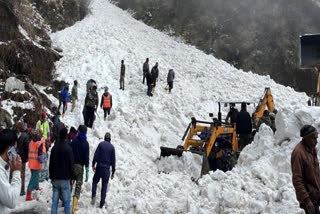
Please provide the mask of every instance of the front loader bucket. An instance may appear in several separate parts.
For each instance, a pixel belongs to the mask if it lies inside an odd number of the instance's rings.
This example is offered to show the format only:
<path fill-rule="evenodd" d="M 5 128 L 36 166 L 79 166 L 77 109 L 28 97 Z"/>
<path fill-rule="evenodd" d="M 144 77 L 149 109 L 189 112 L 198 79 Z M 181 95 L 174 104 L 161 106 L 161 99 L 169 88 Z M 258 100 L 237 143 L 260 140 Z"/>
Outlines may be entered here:
<path fill-rule="evenodd" d="M 164 157 L 171 156 L 171 155 L 181 157 L 184 150 L 182 149 L 176 148 L 160 147 L 161 151 L 161 153 L 160 157 Z"/>

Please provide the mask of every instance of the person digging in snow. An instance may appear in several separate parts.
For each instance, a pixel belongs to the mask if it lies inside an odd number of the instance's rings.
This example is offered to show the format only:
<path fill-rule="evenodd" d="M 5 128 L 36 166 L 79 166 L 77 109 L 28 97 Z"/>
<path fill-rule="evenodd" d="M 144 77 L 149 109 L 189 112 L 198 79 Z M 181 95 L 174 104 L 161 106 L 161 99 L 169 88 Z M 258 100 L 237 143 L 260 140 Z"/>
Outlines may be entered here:
<path fill-rule="evenodd" d="M 125 72 L 125 67 L 124 60 L 121 60 L 121 64 L 120 79 L 120 89 L 124 90 L 124 86 Z"/>
<path fill-rule="evenodd" d="M 296 197 L 300 204 L 300 208 L 304 209 L 305 213 L 310 214 L 319 214 L 320 196 L 320 175 L 319 162 L 317 156 L 317 151 L 316 147 L 317 143 L 318 133 L 314 127 L 310 125 L 306 125 L 301 128 L 300 133 L 302 140 L 297 144 L 292 153 L 291 158 L 292 181 L 296 192 Z"/>
<path fill-rule="evenodd" d="M 101 103 L 101 108 L 103 108 L 104 114 L 104 120 L 106 120 L 107 115 L 110 115 L 110 111 L 112 107 L 112 96 L 108 91 L 108 87 L 105 87 L 105 91 L 103 95 L 102 94 Z"/>
<path fill-rule="evenodd" d="M 104 137 L 104 141 L 99 144 L 95 152 L 94 157 L 92 163 L 92 168 L 95 173 L 93 178 L 92 189 L 92 199 L 91 204 L 94 205 L 96 200 L 96 194 L 97 184 L 99 183 L 100 179 L 102 180 L 101 197 L 99 208 L 103 208 L 105 201 L 107 189 L 107 187 L 110 175 L 110 165 L 112 168 L 111 179 L 115 178 L 114 177 L 115 169 L 116 158 L 115 155 L 115 151 L 114 147 L 111 143 L 111 134 L 107 132 Z"/>

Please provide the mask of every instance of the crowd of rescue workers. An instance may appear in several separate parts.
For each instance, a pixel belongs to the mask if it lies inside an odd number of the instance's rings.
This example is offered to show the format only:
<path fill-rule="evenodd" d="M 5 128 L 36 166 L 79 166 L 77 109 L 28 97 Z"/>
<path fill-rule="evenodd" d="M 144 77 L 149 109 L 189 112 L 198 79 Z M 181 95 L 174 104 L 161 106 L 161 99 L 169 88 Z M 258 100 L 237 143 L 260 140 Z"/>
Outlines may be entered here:
<path fill-rule="evenodd" d="M 0 213 L 5 213 L 8 208 L 14 209 L 20 196 L 25 196 L 26 201 L 35 200 L 33 191 L 43 191 L 39 183 L 49 180 L 52 184 L 52 199 L 51 214 L 58 213 L 59 199 L 66 214 L 76 213 L 78 201 L 80 197 L 83 180 L 88 181 L 89 177 L 89 144 L 87 140 L 87 128 L 92 128 L 95 120 L 95 115 L 99 104 L 96 81 L 91 78 L 87 83 L 85 102 L 83 112 L 84 124 L 76 128 L 70 127 L 69 132 L 66 125 L 60 121 L 60 115 L 64 117 L 69 102 L 72 102 L 71 113 L 75 110 L 78 100 L 78 83 L 75 79 L 70 95 L 68 83 L 64 86 L 59 94 L 59 103 L 58 112 L 51 119 L 52 127 L 50 127 L 46 112 L 42 112 L 41 116 L 34 129 L 21 122 L 16 123 L 12 130 L 2 126 L 0 130 Z M 291 159 L 292 179 L 299 205 L 307 214 L 319 213 L 320 197 L 320 173 L 316 147 L 318 134 L 316 128 L 310 125 L 304 125 L 300 131 L 301 141 L 296 146 L 292 153 Z M 91 205 L 95 206 L 97 186 L 100 180 L 102 184 L 99 207 L 103 208 L 105 204 L 107 187 L 110 178 L 114 179 L 116 162 L 115 149 L 111 142 L 111 133 L 106 132 L 103 141 L 96 147 L 91 166 L 94 173 L 92 182 Z M 247 145 L 251 143 L 252 137 L 252 124 L 251 117 L 246 108 L 246 103 L 242 103 L 240 113 L 233 104 L 226 118 L 226 122 L 235 123 L 239 142 L 238 146 L 240 152 Z M 143 65 L 143 83 L 147 82 L 147 95 L 152 97 L 159 77 L 158 62 L 150 70 L 148 57 Z M 105 86 L 100 105 L 104 112 L 104 121 L 109 116 L 112 106 L 112 96 Z M 263 116 L 259 120 L 257 131 L 262 124 L 268 125 L 275 133 L 275 114 L 265 110 Z M 175 76 L 174 69 L 170 69 L 167 76 L 167 85 L 166 90 L 171 93 Z M 125 90 L 125 65 L 122 59 L 120 71 L 120 89 Z M 26 190 L 25 186 L 25 174 L 27 165 L 32 173 Z M 71 207 L 71 195 L 74 186 L 74 193 Z M 63 109 L 60 114 L 61 104 Z"/>

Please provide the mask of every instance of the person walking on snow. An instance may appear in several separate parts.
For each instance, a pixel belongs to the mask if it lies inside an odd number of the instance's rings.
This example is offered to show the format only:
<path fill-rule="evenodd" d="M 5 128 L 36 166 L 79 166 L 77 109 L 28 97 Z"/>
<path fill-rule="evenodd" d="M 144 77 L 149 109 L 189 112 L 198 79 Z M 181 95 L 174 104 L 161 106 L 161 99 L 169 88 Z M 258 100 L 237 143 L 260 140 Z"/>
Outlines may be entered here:
<path fill-rule="evenodd" d="M 175 77 L 175 73 L 174 73 L 173 69 L 170 69 L 167 76 L 167 82 L 169 87 L 168 92 L 170 94 L 173 87 L 173 82 Z"/>
<path fill-rule="evenodd" d="M 1 213 L 7 213 L 7 208 L 14 209 L 18 201 L 20 192 L 21 182 L 20 173 L 22 165 L 21 164 L 21 159 L 19 155 L 15 156 L 14 154 L 14 146 L 16 142 L 17 136 L 13 131 L 8 129 L 0 130 L 0 191 L 0 209 Z M 13 173 L 12 180 L 10 184 L 9 180 L 9 168 Z"/>
<path fill-rule="evenodd" d="M 111 178 L 112 180 L 114 178 L 115 168 L 116 157 L 115 156 L 115 151 L 114 147 L 111 143 L 111 134 L 107 132 L 105 135 L 104 141 L 99 144 L 95 152 L 94 157 L 92 163 L 92 168 L 95 173 L 93 178 L 92 189 L 92 199 L 91 204 L 94 205 L 96 200 L 96 194 L 97 184 L 99 183 L 100 179 L 102 180 L 101 197 L 99 208 L 103 208 L 105 201 L 107 189 L 107 187 L 110 175 L 110 166 L 112 167 L 112 171 Z"/>
<path fill-rule="evenodd" d="M 72 86 L 71 97 L 72 105 L 71 112 L 73 112 L 76 105 L 76 103 L 78 100 L 78 83 L 76 79 L 74 82 L 73 88 Z"/>
<path fill-rule="evenodd" d="M 29 167 L 31 171 L 31 176 L 27 189 L 26 201 L 31 201 L 32 199 L 31 194 L 33 190 L 38 190 L 38 191 L 42 190 L 39 186 L 39 171 L 41 170 L 43 161 L 43 156 L 45 148 L 45 140 L 41 129 L 37 129 L 32 131 L 32 140 L 29 145 L 28 164 Z"/>
<path fill-rule="evenodd" d="M 95 113 L 97 109 L 98 105 L 98 99 L 97 88 L 96 84 L 93 84 L 93 85 L 89 90 L 86 96 L 85 101 L 85 105 L 83 111 L 84 121 L 86 126 L 90 128 L 92 128 L 94 120 L 95 120 Z"/>
<path fill-rule="evenodd" d="M 69 94 L 68 89 L 69 91 L 69 86 L 67 85 L 62 89 L 59 101 L 59 105 L 58 110 L 59 112 L 60 110 L 61 103 L 63 103 L 63 110 L 62 117 L 64 117 L 64 115 L 67 109 L 67 107 L 69 100 Z"/>
<path fill-rule="evenodd" d="M 49 123 L 48 124 L 46 112 L 42 112 L 41 119 L 37 122 L 36 126 L 36 130 L 39 129 L 41 129 L 42 133 L 45 140 L 44 146 L 45 145 L 43 157 L 43 168 L 44 169 L 40 170 L 39 176 L 40 182 L 44 181 L 45 180 L 49 180 L 49 176 L 48 165 L 47 160 L 48 162 L 48 155 L 49 147 L 51 147 L 51 139 Z"/>
<path fill-rule="evenodd" d="M 146 60 L 143 65 L 143 85 L 145 83 L 145 79 L 148 72 L 150 72 L 149 65 L 149 58 L 146 58 Z"/>
<path fill-rule="evenodd" d="M 124 90 L 124 86 L 125 72 L 125 67 L 124 60 L 121 60 L 121 64 L 120 79 L 120 89 Z"/>
<path fill-rule="evenodd" d="M 153 93 L 155 89 L 156 83 L 158 79 L 159 72 L 158 67 L 158 62 L 156 62 L 155 66 L 153 66 L 152 70 L 151 68 L 151 73 L 153 81 L 153 85 L 152 92 Z"/>
<path fill-rule="evenodd" d="M 295 147 L 292 153 L 291 158 L 292 181 L 296 192 L 296 197 L 300 204 L 300 208 L 304 209 L 306 214 L 319 214 L 320 196 L 320 176 L 319 161 L 317 157 L 317 151 L 316 147 L 317 143 L 318 133 L 314 127 L 310 125 L 306 125 L 301 128 L 300 133 L 302 139 Z"/>
<path fill-rule="evenodd" d="M 87 134 L 87 127 L 84 125 L 80 125 L 78 129 L 78 134 L 71 144 L 72 152 L 73 150 L 74 160 L 74 172 L 75 180 L 76 184 L 75 191 L 73 198 L 72 210 L 72 214 L 74 214 L 76 211 L 79 197 L 80 199 L 81 187 L 83 182 L 84 166 L 86 171 L 86 175 L 85 182 L 89 181 L 88 180 L 89 174 L 89 145 L 87 139 L 86 132 Z"/>
<path fill-rule="evenodd" d="M 112 96 L 108 91 L 108 87 L 105 87 L 105 91 L 103 95 L 102 94 L 101 103 L 101 108 L 103 108 L 104 114 L 104 120 L 106 120 L 107 115 L 110 115 L 110 111 L 112 107 Z"/>
<path fill-rule="evenodd" d="M 65 214 L 70 214 L 71 209 L 70 205 L 71 199 L 71 195 L 70 180 L 74 178 L 73 173 L 74 161 L 73 152 L 71 148 L 67 143 L 67 139 L 68 131 L 64 126 L 59 133 L 59 137 L 53 147 L 51 152 L 49 170 L 50 174 L 50 178 L 52 181 L 53 192 L 52 201 L 52 205 L 51 214 L 58 214 L 58 206 L 60 193 L 62 196 Z"/>

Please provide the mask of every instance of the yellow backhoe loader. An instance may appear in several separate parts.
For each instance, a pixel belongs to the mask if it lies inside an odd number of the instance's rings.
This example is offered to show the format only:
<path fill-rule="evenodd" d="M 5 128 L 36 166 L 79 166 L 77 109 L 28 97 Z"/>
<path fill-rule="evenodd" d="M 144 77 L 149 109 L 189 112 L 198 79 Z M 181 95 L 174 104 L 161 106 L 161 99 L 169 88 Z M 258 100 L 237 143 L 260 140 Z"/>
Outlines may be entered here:
<path fill-rule="evenodd" d="M 253 114 L 253 126 L 256 127 L 257 127 L 259 119 L 263 116 L 263 113 L 266 108 L 267 107 L 270 113 L 276 113 L 275 111 L 273 97 L 271 93 L 271 89 L 269 88 L 265 88 L 264 96 L 261 98 L 256 108 L 254 113 Z"/>
<path fill-rule="evenodd" d="M 181 156 L 183 152 L 191 152 L 202 156 L 203 157 L 202 161 L 201 176 L 208 173 L 210 169 L 211 170 L 219 169 L 225 171 L 231 170 L 236 163 L 238 155 L 238 143 L 236 134 L 235 129 L 235 124 L 223 123 L 221 119 L 221 103 L 219 101 L 219 108 L 218 119 L 214 117 L 212 122 L 195 120 L 197 119 L 191 117 L 191 121 L 182 139 L 184 142 L 184 146 L 180 145 L 176 148 L 160 147 L 161 151 L 161 157 L 164 157 L 172 155 Z M 210 117 L 213 117 L 213 114 L 210 114 Z"/>

